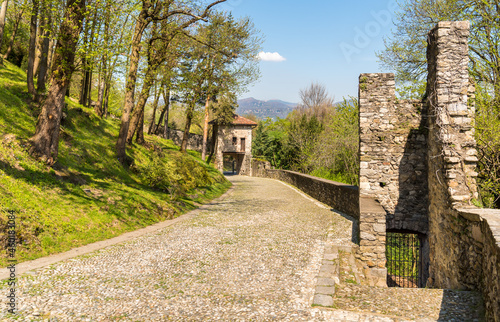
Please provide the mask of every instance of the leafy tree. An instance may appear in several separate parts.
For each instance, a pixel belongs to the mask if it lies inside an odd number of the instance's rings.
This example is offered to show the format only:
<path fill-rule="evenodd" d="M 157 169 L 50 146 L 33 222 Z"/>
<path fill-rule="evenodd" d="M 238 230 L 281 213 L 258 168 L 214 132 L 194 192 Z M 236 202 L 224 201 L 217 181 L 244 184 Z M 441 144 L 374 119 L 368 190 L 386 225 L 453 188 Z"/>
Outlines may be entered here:
<path fill-rule="evenodd" d="M 205 160 L 207 145 L 209 118 L 210 100 L 217 100 L 217 96 L 223 96 L 223 93 L 234 93 L 243 92 L 247 86 L 258 78 L 259 74 L 257 61 L 256 57 L 260 48 L 261 39 L 256 36 L 257 32 L 249 19 L 247 18 L 236 20 L 229 14 L 219 12 L 212 15 L 209 24 L 200 28 L 198 41 L 204 45 L 205 49 L 202 55 L 204 59 L 207 63 L 208 69 L 205 75 L 206 93 L 206 98 L 203 129 L 202 159 Z M 218 105 L 212 105 L 213 110 Z"/>
<path fill-rule="evenodd" d="M 142 0 L 142 6 L 137 18 L 131 48 L 125 92 L 125 99 L 123 111 L 121 118 L 121 124 L 116 146 L 117 157 L 122 164 L 126 163 L 126 144 L 129 128 L 131 115 L 135 102 L 135 91 L 140 58 L 140 53 L 142 38 L 145 30 L 153 20 L 163 20 L 171 18 L 175 16 L 190 16 L 189 20 L 183 24 L 183 29 L 208 16 L 211 8 L 218 4 L 227 0 L 220 0 L 212 2 L 199 12 L 193 8 L 185 6 L 183 2 L 168 1 L 164 4 L 162 1 L 148 0 Z"/>
<path fill-rule="evenodd" d="M 13 24 L 10 37 L 9 39 L 8 46 L 3 57 L 4 60 L 8 59 L 8 58 L 14 47 L 14 42 L 20 26 L 22 21 L 23 15 L 27 7 L 27 0 L 23 0 L 23 3 L 17 3 L 17 1 L 13 3 L 14 7 L 14 9 L 9 11 L 15 12 L 15 14 L 12 14 L 13 20 Z"/>
<path fill-rule="evenodd" d="M 264 158 L 270 162 L 273 167 L 284 169 L 291 169 L 297 154 L 294 147 L 289 144 L 288 136 L 290 124 L 290 120 L 278 118 L 274 123 L 269 117 L 266 121 L 261 121 L 256 131 L 256 135 L 253 141 L 253 153 L 258 157 Z"/>
<path fill-rule="evenodd" d="M 358 155 L 359 135 L 358 114 L 359 110 L 358 103 L 356 98 L 351 97 L 348 101 L 345 97 L 342 102 L 336 104 L 333 110 L 326 116 L 324 124 L 325 130 L 320 134 L 311 158 L 310 164 L 313 169 L 312 173 L 320 174 L 330 179 L 344 182 L 355 185 L 359 184 L 358 179 L 359 159 Z"/>
<path fill-rule="evenodd" d="M 478 184 L 481 194 L 482 202 L 486 207 L 493 208 L 500 208 L 500 137 L 499 130 L 500 128 L 499 105 L 493 105 L 491 97 L 483 89 L 479 88 L 477 92 L 476 107 L 476 113 L 475 126 L 476 130 L 475 137 L 478 144 L 478 170 L 479 168 Z"/>
<path fill-rule="evenodd" d="M 470 72 L 478 84 L 482 83 L 492 89 L 495 97 L 500 98 L 500 5 L 498 0 L 471 0 L 467 1 L 455 0 L 407 0 L 400 3 L 400 11 L 395 13 L 395 30 L 391 36 L 385 40 L 385 49 L 377 54 L 382 66 L 395 71 L 397 79 L 403 82 L 415 83 L 415 81 L 424 81 L 426 73 L 426 62 L 427 34 L 439 21 L 456 20 L 471 20 L 471 28 L 469 40 L 470 58 Z"/>

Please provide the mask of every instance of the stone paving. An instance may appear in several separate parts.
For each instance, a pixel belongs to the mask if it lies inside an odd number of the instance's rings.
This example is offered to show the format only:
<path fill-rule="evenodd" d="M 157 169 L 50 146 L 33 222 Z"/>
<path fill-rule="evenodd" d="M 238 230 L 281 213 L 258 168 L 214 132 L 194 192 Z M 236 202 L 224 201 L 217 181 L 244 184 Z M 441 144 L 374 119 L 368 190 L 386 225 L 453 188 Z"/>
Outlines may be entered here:
<path fill-rule="evenodd" d="M 13 316 L 6 313 L 6 296 L 2 296 L 0 320 L 42 321 L 293 321 L 407 321 L 405 316 L 391 316 L 351 306 L 349 310 L 324 308 L 313 305 L 327 244 L 351 246 L 352 223 L 344 217 L 283 183 L 274 180 L 234 176 L 229 178 L 236 187 L 226 198 L 201 211 L 195 216 L 169 227 L 120 245 L 112 246 L 94 253 L 58 263 L 20 276 L 16 295 L 19 313 Z M 442 320 L 439 305 L 422 321 Z M 2 284 L 0 292 L 7 295 L 7 286 Z M 377 297 L 375 288 L 371 296 Z"/>

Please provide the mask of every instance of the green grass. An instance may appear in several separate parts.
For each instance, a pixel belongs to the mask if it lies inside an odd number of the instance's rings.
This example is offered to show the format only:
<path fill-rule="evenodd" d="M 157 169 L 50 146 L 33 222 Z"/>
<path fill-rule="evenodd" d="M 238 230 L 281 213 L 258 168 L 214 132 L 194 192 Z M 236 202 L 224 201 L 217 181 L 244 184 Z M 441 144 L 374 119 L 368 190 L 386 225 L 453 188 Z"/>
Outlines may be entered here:
<path fill-rule="evenodd" d="M 333 181 L 352 185 L 356 185 L 356 184 L 351 177 L 350 179 L 349 176 L 343 173 L 336 173 L 328 169 L 324 168 L 320 168 L 311 172 L 310 175 L 321 178 Z"/>
<path fill-rule="evenodd" d="M 29 139 L 35 132 L 36 116 L 27 105 L 26 75 L 7 61 L 4 67 L 0 69 L 0 242 L 5 248 L 6 236 L 7 209 L 14 211 L 16 216 L 16 235 L 18 239 L 16 258 L 19 262 L 38 258 L 97 241 L 107 239 L 161 221 L 173 218 L 211 200 L 226 191 L 230 184 L 220 173 L 200 160 L 198 153 L 190 152 L 183 156 L 172 142 L 156 137 L 146 136 L 147 145 L 143 146 L 134 144 L 127 152 L 136 162 L 129 170 L 120 165 L 115 156 L 114 149 L 119 128 L 119 120 L 110 118 L 100 119 L 92 111 L 68 99 L 67 117 L 61 129 L 58 162 L 51 168 L 31 157 L 27 152 Z M 180 181 L 162 189 L 151 187 L 145 180 L 145 174 L 139 170 L 154 154 L 175 165 L 172 171 L 179 171 L 183 173 L 201 173 L 205 175 L 205 180 L 193 177 L 180 176 Z M 0 256 L 0 266 L 7 266 L 7 252 L 2 252 Z M 171 193 L 174 186 L 180 186 L 187 189 L 178 189 L 176 194 Z"/>

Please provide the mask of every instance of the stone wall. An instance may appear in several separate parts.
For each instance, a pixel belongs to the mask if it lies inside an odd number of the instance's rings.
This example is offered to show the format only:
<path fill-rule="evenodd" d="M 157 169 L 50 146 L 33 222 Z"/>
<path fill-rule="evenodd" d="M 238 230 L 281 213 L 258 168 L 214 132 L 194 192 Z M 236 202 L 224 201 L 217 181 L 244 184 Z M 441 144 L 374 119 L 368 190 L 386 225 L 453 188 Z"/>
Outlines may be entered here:
<path fill-rule="evenodd" d="M 359 196 L 358 187 L 328 180 L 296 172 L 284 170 L 266 170 L 262 171 L 258 171 L 252 175 L 259 176 L 279 180 L 294 186 L 319 201 L 339 211 L 356 219 L 359 219 Z"/>
<path fill-rule="evenodd" d="M 478 196 L 475 181 L 476 145 L 473 135 L 473 125 L 474 107 L 468 104 L 469 80 L 468 69 L 468 48 L 467 43 L 468 23 L 456 23 L 442 22 L 430 32 L 428 50 L 428 78 L 429 134 L 429 154 L 428 152 L 430 202 L 429 207 L 431 267 L 429 285 L 450 288 L 460 288 L 465 285 L 461 282 L 462 275 L 455 269 L 460 261 L 460 252 L 453 226 L 458 217 L 454 207 L 471 207 L 471 199 Z"/>
<path fill-rule="evenodd" d="M 203 136 L 201 135 L 194 134 L 190 133 L 189 135 L 187 148 L 196 151 L 201 152 L 202 150 Z M 168 128 L 168 138 L 174 142 L 174 144 L 179 146 L 181 145 L 184 131 Z M 209 151 L 211 146 L 211 141 L 210 139 L 207 143 L 207 151 Z"/>
<path fill-rule="evenodd" d="M 487 320 L 500 321 L 500 284 L 498 276 L 500 272 L 500 211 L 474 208 L 472 200 L 478 197 L 475 168 L 477 161 L 476 143 L 474 137 L 474 90 L 469 81 L 468 65 L 469 61 L 467 40 L 469 33 L 469 22 L 441 22 L 429 33 L 428 56 L 428 73 L 427 86 L 429 129 L 428 143 L 429 149 L 428 156 L 430 269 L 429 287 L 464 289 L 477 289 L 482 291 L 487 313 Z"/>
<path fill-rule="evenodd" d="M 252 176 L 259 177 L 267 177 L 266 171 L 273 169 L 270 163 L 271 162 L 254 159 L 251 160 Z"/>
<path fill-rule="evenodd" d="M 456 272 L 450 276 L 458 275 L 459 288 L 466 289 L 474 289 L 482 291 L 485 304 L 487 319 L 489 321 L 500 321 L 500 210 L 484 209 L 459 208 L 453 210 L 448 214 L 450 217 L 450 226 L 445 230 L 453 233 L 454 237 L 449 246 L 454 248 L 450 252 L 454 258 L 458 259 L 451 268 Z"/>
<path fill-rule="evenodd" d="M 443 288 L 480 290 L 483 294 L 488 320 L 500 321 L 500 211 L 488 209 L 478 209 L 473 206 L 473 200 L 478 197 L 475 168 L 478 161 L 474 136 L 474 88 L 470 85 L 468 69 L 468 48 L 469 22 L 441 22 L 428 34 L 428 72 L 426 102 L 398 101 L 395 97 L 393 74 L 361 74 L 360 79 L 359 97 L 360 101 L 360 249 L 358 256 L 370 271 L 378 275 L 376 268 L 381 268 L 385 260 L 382 253 L 385 245 L 385 232 L 382 228 L 385 222 L 387 230 L 412 230 L 428 235 L 428 240 L 429 276 L 426 286 Z M 374 200 L 379 201 L 384 210 L 377 210 Z"/>
<path fill-rule="evenodd" d="M 386 225 L 388 230 L 410 230 L 424 234 L 428 232 L 427 216 L 427 201 L 428 197 L 426 155 L 427 155 L 426 128 L 426 111 L 421 101 L 396 100 L 394 74 L 361 74 L 359 79 L 360 137 L 360 195 L 373 198 L 378 200 L 387 213 Z"/>
<path fill-rule="evenodd" d="M 410 231 L 420 233 L 424 242 L 423 253 L 424 279 L 427 275 L 428 259 L 429 252 L 426 236 L 428 229 L 428 220 L 427 145 L 426 112 L 425 105 L 420 101 L 397 100 L 395 93 L 395 83 L 394 74 L 361 74 L 359 78 L 360 170 L 360 194 L 361 200 L 360 241 L 359 258 L 367 267 L 372 269 L 372 275 L 381 276 L 386 264 L 385 251 L 386 231 Z M 379 203 L 383 211 L 373 211 L 374 207 L 363 207 L 363 204 L 373 204 L 369 198 Z"/>

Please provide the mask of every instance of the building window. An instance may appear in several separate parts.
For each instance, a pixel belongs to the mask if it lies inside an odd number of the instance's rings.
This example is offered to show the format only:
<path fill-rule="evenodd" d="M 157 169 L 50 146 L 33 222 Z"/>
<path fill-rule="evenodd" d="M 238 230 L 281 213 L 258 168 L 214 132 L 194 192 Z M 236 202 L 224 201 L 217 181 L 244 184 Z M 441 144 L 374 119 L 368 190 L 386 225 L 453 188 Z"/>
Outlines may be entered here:
<path fill-rule="evenodd" d="M 246 147 L 245 140 L 246 142 L 245 138 L 241 138 L 241 141 L 240 152 L 246 152 Z"/>
<path fill-rule="evenodd" d="M 235 146 L 237 145 L 237 137 L 233 137 L 232 140 L 232 145 Z"/>

